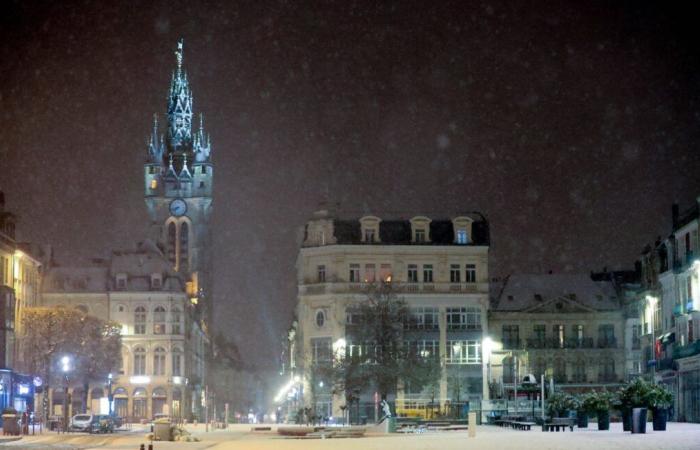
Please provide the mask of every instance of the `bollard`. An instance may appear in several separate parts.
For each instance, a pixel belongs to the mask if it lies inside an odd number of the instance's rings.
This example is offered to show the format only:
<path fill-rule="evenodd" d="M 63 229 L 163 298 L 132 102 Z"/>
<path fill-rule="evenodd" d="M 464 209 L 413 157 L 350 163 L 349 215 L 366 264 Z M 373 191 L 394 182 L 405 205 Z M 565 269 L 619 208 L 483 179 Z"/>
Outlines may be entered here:
<path fill-rule="evenodd" d="M 476 436 L 476 412 L 469 412 L 468 415 L 468 437 L 472 438 Z"/>

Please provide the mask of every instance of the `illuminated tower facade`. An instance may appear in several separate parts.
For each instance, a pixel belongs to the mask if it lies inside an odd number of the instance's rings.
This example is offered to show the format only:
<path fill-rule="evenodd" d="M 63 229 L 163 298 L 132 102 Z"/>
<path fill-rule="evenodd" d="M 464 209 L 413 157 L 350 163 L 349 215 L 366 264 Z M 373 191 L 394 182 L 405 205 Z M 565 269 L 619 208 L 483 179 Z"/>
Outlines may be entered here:
<path fill-rule="evenodd" d="M 203 116 L 199 114 L 198 127 L 194 130 L 193 98 L 187 75 L 183 67 L 183 44 L 180 40 L 175 53 L 177 66 L 172 76 L 168 97 L 167 112 L 164 134 L 159 129 L 158 117 L 154 114 L 153 129 L 147 143 L 146 161 L 144 165 L 144 178 L 145 200 L 150 220 L 150 236 L 163 250 L 174 269 L 188 279 L 188 294 L 204 313 L 206 318 L 211 318 L 211 250 L 210 221 L 212 208 L 213 166 L 211 159 L 211 147 L 209 135 L 205 133 Z"/>

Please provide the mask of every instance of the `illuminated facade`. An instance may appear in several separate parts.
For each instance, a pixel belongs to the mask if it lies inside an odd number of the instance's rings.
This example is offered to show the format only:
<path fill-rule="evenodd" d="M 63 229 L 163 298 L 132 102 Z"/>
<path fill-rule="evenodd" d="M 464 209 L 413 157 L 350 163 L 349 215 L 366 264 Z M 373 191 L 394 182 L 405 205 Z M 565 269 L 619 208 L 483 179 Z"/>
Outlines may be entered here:
<path fill-rule="evenodd" d="M 612 273 L 597 274 L 513 274 L 498 282 L 492 284 L 493 301 L 489 315 L 490 334 L 496 348 L 490 358 L 490 384 L 495 397 L 513 398 L 515 379 L 520 384 L 525 376 L 531 374 L 539 382 L 543 374 L 548 383 L 551 378 L 558 387 L 572 392 L 604 388 L 614 389 L 627 380 L 626 354 L 633 344 L 627 333 L 625 310 L 621 296 L 623 290 L 617 287 Z"/>
<path fill-rule="evenodd" d="M 13 214 L 5 210 L 4 195 L 0 190 L 0 385 L 0 408 L 11 405 L 20 411 L 24 411 L 32 401 L 33 388 L 19 381 L 23 377 L 12 371 L 21 363 L 22 350 L 16 337 L 22 333 L 22 318 L 26 307 L 36 306 L 38 302 L 42 271 L 42 263 L 32 254 L 39 253 L 30 248 L 29 244 L 16 242 L 15 235 L 16 219 Z"/>
<path fill-rule="evenodd" d="M 200 415 L 202 382 L 205 378 L 205 351 L 208 341 L 195 312 L 195 307 L 186 293 L 183 277 L 173 270 L 162 252 L 153 243 L 146 241 L 133 250 L 113 252 L 110 260 L 95 260 L 91 266 L 75 267 L 53 267 L 46 273 L 42 302 L 44 306 L 59 306 L 77 309 L 89 315 L 119 323 L 122 327 L 122 367 L 113 376 L 114 413 L 130 420 L 150 419 L 156 414 L 168 414 L 174 417 L 190 418 L 194 415 Z M 100 412 L 100 400 L 108 395 L 106 388 L 106 380 L 91 383 L 87 406 L 82 404 L 82 386 L 73 386 L 70 391 L 73 399 L 72 413 L 82 411 L 83 407 L 92 412 Z M 52 414 L 59 414 L 62 404 L 62 391 L 51 393 Z"/>
<path fill-rule="evenodd" d="M 413 389 L 409 386 L 399 386 L 396 398 L 390 398 L 399 414 L 428 415 L 428 409 L 445 411 L 447 405 L 456 406 L 489 395 L 484 383 L 484 369 L 481 346 L 488 327 L 488 255 L 489 247 L 488 224 L 483 218 L 466 215 L 445 219 L 437 219 L 420 216 L 409 219 L 383 218 L 372 216 L 357 218 L 342 218 L 321 210 L 306 224 L 304 240 L 297 259 L 298 300 L 297 306 L 296 361 L 303 384 L 303 401 L 324 416 L 342 417 L 342 406 L 347 406 L 343 395 L 333 394 L 330 383 L 310 385 L 313 375 L 310 366 L 331 361 L 334 342 L 345 342 L 348 348 L 361 343 L 362 336 L 354 336 L 352 330 L 352 305 L 367 298 L 367 288 L 369 284 L 390 281 L 398 297 L 406 302 L 411 316 L 404 325 L 408 342 L 440 360 L 444 368 L 437 392 L 428 394 L 428 389 Z M 360 394 L 360 416 L 374 417 L 376 399 L 372 390 Z M 351 416 L 358 413 L 354 407 L 348 409 Z"/>
<path fill-rule="evenodd" d="M 211 283 L 210 218 L 212 209 L 213 171 L 210 137 L 204 130 L 204 120 L 200 113 L 197 130 L 193 125 L 193 98 L 187 75 L 183 67 L 183 45 L 180 41 L 176 52 L 177 66 L 172 78 L 168 95 L 166 130 L 161 134 L 156 115 L 147 145 L 146 161 L 144 165 L 144 184 L 145 200 L 150 220 L 150 238 L 162 248 L 175 271 L 179 272 L 187 280 L 189 295 L 196 298 L 207 322 L 211 322 Z"/>
<path fill-rule="evenodd" d="M 681 214 L 676 204 L 672 208 L 672 232 L 668 238 L 656 241 L 653 246 L 647 247 L 642 255 L 643 289 L 639 296 L 643 348 L 641 364 L 647 377 L 665 385 L 675 394 L 674 420 L 693 422 L 700 422 L 700 294 L 700 246 L 698 239 L 700 208 L 697 203 Z"/>

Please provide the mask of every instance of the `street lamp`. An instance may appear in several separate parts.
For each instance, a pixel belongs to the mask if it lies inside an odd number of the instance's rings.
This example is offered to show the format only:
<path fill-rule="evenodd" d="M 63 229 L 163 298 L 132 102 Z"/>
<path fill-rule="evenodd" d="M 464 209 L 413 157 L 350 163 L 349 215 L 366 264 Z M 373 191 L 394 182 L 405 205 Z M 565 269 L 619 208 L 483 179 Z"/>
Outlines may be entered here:
<path fill-rule="evenodd" d="M 63 414 L 64 418 L 63 422 L 64 426 L 64 432 L 67 430 L 69 422 L 68 406 L 69 404 L 68 399 L 69 373 L 72 369 L 72 360 L 70 356 L 66 355 L 60 359 L 61 366 L 61 370 L 64 376 L 64 386 L 63 409 Z"/>
<path fill-rule="evenodd" d="M 108 413 L 111 417 L 113 413 L 113 397 L 112 388 L 113 374 L 110 372 L 108 375 Z"/>

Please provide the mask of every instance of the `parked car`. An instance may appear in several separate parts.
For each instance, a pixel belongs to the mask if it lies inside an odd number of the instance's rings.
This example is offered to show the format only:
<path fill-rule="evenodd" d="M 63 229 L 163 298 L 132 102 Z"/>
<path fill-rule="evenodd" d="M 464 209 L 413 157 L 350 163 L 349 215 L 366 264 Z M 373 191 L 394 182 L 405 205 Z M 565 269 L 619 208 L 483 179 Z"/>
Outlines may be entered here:
<path fill-rule="evenodd" d="M 113 433 L 115 428 L 115 424 L 114 420 L 111 416 L 107 415 L 94 415 L 91 424 L 90 433 Z"/>
<path fill-rule="evenodd" d="M 88 414 L 77 414 L 72 417 L 70 424 L 69 429 L 73 431 L 87 431 L 87 432 L 91 431 L 91 427 L 93 420 L 94 415 Z"/>

